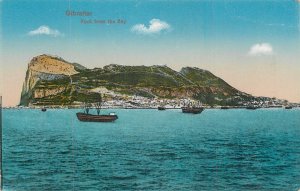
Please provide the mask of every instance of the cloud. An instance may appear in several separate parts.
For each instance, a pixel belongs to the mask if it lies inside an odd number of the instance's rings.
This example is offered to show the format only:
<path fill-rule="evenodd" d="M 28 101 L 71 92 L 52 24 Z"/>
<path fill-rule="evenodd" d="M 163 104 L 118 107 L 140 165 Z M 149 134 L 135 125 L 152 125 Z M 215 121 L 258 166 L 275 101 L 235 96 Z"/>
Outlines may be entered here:
<path fill-rule="evenodd" d="M 44 35 L 52 36 L 54 37 L 63 36 L 63 34 L 57 30 L 55 29 L 51 29 L 49 26 L 43 25 L 41 26 L 36 29 L 29 32 L 28 33 L 29 36 Z"/>
<path fill-rule="evenodd" d="M 259 44 L 254 44 L 250 49 L 248 53 L 248 55 L 253 56 L 259 56 L 268 55 L 272 55 L 274 54 L 272 45 L 268 43 L 257 43 Z"/>
<path fill-rule="evenodd" d="M 170 24 L 164 21 L 162 21 L 159 19 L 153 19 L 149 21 L 149 25 L 148 27 L 143 24 L 138 24 L 134 25 L 131 29 L 131 31 L 136 33 L 139 34 L 158 34 L 162 31 L 169 31 L 171 28 Z"/>

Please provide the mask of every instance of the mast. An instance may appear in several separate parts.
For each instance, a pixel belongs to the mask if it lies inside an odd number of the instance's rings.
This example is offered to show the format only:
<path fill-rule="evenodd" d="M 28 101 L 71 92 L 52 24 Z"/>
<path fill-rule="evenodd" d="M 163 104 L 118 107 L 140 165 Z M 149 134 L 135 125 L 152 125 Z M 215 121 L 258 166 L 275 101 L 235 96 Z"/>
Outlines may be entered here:
<path fill-rule="evenodd" d="M 100 115 L 101 105 L 102 101 L 102 97 L 100 93 L 99 95 L 98 100 L 99 101 L 95 103 L 96 111 L 97 109 L 97 114 Z"/>
<path fill-rule="evenodd" d="M 89 104 L 85 102 L 84 105 L 84 109 L 86 114 L 90 113 L 89 112 Z"/>
<path fill-rule="evenodd" d="M 87 107 L 85 109 L 87 115 L 89 112 L 89 108 Z"/>

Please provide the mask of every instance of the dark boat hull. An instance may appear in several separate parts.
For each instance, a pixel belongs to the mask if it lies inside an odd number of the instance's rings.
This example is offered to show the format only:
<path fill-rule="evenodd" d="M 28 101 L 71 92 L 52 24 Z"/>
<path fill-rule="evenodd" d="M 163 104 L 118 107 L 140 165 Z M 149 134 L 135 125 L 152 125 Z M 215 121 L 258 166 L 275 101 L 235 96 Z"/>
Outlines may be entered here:
<path fill-rule="evenodd" d="M 118 119 L 118 116 L 116 115 L 95 115 L 83 113 L 76 113 L 78 120 L 84 122 L 112 122 Z"/>
<path fill-rule="evenodd" d="M 255 110 L 259 108 L 259 107 L 248 106 L 247 108 L 246 106 L 246 109 L 251 110 Z"/>
<path fill-rule="evenodd" d="M 230 109 L 230 108 L 226 106 L 222 106 L 221 109 Z"/>
<path fill-rule="evenodd" d="M 42 108 L 41 111 L 44 112 L 48 109 L 45 108 Z"/>
<path fill-rule="evenodd" d="M 197 114 L 201 113 L 204 109 L 205 108 L 199 107 L 182 107 L 182 112 L 185 113 L 190 113 Z"/>
<path fill-rule="evenodd" d="M 159 105 L 158 110 L 165 110 L 167 108 L 160 106 Z"/>

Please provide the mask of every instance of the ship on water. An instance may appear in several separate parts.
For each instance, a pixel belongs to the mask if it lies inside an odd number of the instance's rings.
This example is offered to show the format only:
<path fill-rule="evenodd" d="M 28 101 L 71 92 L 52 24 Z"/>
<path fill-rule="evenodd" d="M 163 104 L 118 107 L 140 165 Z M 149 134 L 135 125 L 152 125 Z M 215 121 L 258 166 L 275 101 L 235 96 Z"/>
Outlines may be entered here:
<path fill-rule="evenodd" d="M 99 94 L 98 101 L 94 105 L 96 109 L 97 113 L 97 115 L 91 114 L 89 113 L 91 106 L 91 104 L 84 104 L 85 109 L 84 112 L 80 112 L 76 113 L 76 115 L 79 121 L 86 122 L 112 122 L 118 119 L 118 116 L 113 112 L 110 113 L 105 115 L 100 115 L 101 106 L 102 102 L 102 98 L 101 94 Z"/>
<path fill-rule="evenodd" d="M 158 110 L 163 111 L 161 110 L 166 110 L 165 106 L 158 106 Z"/>
<path fill-rule="evenodd" d="M 163 103 L 158 106 L 158 110 L 162 111 L 165 110 L 166 110 L 165 104 L 166 105 L 164 101 Z"/>
<path fill-rule="evenodd" d="M 221 109 L 230 109 L 230 107 L 228 106 L 221 106 Z"/>
<path fill-rule="evenodd" d="M 261 108 L 258 106 L 254 105 L 250 105 L 246 107 L 246 109 L 251 110 L 255 110 Z"/>
<path fill-rule="evenodd" d="M 185 106 L 185 105 L 181 108 L 183 113 L 186 113 L 199 114 L 202 112 L 203 112 L 204 108 L 198 100 L 197 104 L 194 104 L 190 102 Z"/>
<path fill-rule="evenodd" d="M 47 111 L 47 108 L 46 107 L 42 107 L 41 110 L 43 112 Z"/>
<path fill-rule="evenodd" d="M 94 115 L 86 113 L 82 113 L 78 112 L 80 113 L 76 113 L 78 120 L 84 122 L 112 122 L 118 119 L 118 116 L 114 113 L 110 113 L 107 115 Z"/>

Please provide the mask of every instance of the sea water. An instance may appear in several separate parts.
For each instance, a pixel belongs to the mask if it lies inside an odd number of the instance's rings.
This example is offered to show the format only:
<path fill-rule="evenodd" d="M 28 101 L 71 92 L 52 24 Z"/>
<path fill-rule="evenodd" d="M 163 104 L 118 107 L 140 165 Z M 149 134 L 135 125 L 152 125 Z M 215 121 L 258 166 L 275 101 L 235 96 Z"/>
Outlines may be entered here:
<path fill-rule="evenodd" d="M 20 191 L 62 190 L 162 190 L 166 191 L 171 190 L 260 190 L 297 191 L 300 187 L 300 110 L 268 109 L 249 110 L 241 109 L 232 109 L 226 110 L 208 109 L 200 114 L 184 114 L 179 110 L 140 110 L 124 109 L 114 110 L 120 118 L 116 122 L 110 123 L 90 123 L 77 121 L 76 114 L 79 110 L 65 109 L 48 109 L 45 113 L 39 110 L 21 109 L 8 109 L 3 111 L 3 175 L 4 189 Z M 113 110 L 102 110 L 107 113 Z"/>

